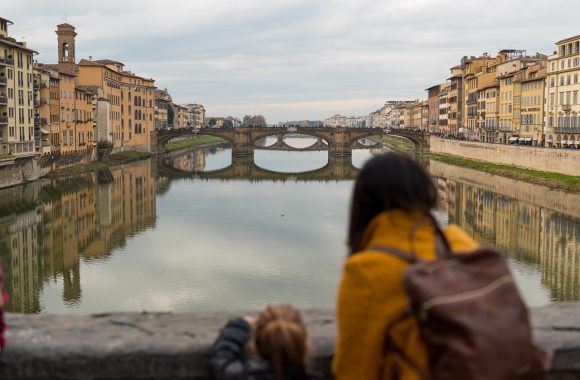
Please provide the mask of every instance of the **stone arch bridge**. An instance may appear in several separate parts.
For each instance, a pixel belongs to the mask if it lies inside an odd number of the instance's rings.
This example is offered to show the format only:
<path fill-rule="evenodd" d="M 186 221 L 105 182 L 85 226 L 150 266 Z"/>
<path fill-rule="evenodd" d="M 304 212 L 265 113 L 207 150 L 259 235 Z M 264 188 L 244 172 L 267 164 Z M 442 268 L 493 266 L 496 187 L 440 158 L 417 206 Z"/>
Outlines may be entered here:
<path fill-rule="evenodd" d="M 326 141 L 327 148 L 330 156 L 344 157 L 351 156 L 353 147 L 357 148 L 358 140 L 368 137 L 381 137 L 385 135 L 394 135 L 406 138 L 413 142 L 418 152 L 429 151 L 429 134 L 421 131 L 408 129 L 394 129 L 386 130 L 379 128 L 337 128 L 315 127 L 273 127 L 271 128 L 239 128 L 217 129 L 206 128 L 197 130 L 193 129 L 185 129 L 163 130 L 152 132 L 150 151 L 158 154 L 164 152 L 164 145 L 169 141 L 175 138 L 195 135 L 199 136 L 208 135 L 222 138 L 232 143 L 232 155 L 237 156 L 252 156 L 256 147 L 256 141 L 264 137 L 284 135 L 294 133 L 316 137 Z"/>

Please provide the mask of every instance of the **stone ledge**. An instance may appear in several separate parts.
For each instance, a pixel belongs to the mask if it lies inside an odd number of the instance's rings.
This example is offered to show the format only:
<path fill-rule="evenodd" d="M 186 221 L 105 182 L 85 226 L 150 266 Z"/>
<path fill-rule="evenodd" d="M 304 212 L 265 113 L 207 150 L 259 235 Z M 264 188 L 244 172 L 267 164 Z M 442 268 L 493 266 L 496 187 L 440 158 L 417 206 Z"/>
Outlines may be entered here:
<path fill-rule="evenodd" d="M 8 314 L 7 321 L 10 327 L 7 337 L 8 345 L 0 361 L 0 379 L 6 379 L 171 379 L 206 379 L 206 354 L 218 331 L 228 319 L 237 314 L 230 313 L 171 314 L 167 313 L 115 313 L 89 316 L 65 316 Z M 556 350 L 550 379 L 580 379 L 580 303 L 552 305 L 531 311 L 537 341 L 545 347 Z M 312 366 L 330 378 L 329 369 L 336 328 L 333 311 L 306 311 L 304 315 L 308 326 L 312 347 Z"/>

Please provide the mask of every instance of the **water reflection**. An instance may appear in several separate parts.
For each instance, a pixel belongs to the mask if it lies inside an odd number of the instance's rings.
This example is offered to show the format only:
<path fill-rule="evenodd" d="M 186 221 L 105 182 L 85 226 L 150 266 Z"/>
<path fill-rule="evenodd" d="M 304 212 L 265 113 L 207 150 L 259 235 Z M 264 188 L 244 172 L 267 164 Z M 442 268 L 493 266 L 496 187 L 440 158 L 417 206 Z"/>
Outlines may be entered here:
<path fill-rule="evenodd" d="M 150 162 L 140 162 L 125 167 L 102 171 L 95 174 L 56 180 L 42 180 L 26 186 L 1 192 L 2 212 L 0 216 L 0 257 L 5 270 L 5 286 L 12 299 L 8 310 L 29 313 L 41 312 L 42 308 L 40 299 L 45 283 L 57 282 L 61 283 L 61 298 L 64 304 L 71 307 L 81 302 L 82 292 L 80 273 L 81 260 L 90 263 L 104 260 L 117 248 L 125 245 L 128 238 L 154 226 L 156 210 L 155 205 L 154 179 L 151 174 Z M 27 211 L 17 212 L 19 205 L 26 207 Z"/>
<path fill-rule="evenodd" d="M 568 193 L 553 190 L 533 184 L 526 184 L 507 178 L 501 177 L 431 161 L 430 168 L 436 179 L 441 200 L 441 210 L 449 214 L 449 222 L 459 224 L 479 242 L 497 247 L 508 255 L 514 262 L 513 266 L 517 277 L 521 277 L 520 286 L 529 304 L 539 305 L 552 301 L 580 300 L 580 214 L 571 206 L 580 203 L 580 194 Z M 530 277 L 538 280 L 530 282 Z"/>
<path fill-rule="evenodd" d="M 224 174 L 228 168 L 242 170 L 231 162 L 231 151 L 226 145 L 167 155 L 161 160 L 144 161 L 70 179 L 42 180 L 29 185 L 0 191 L 0 257 L 6 273 L 6 287 L 11 296 L 9 310 L 18 312 L 87 313 L 115 310 L 163 310 L 186 311 L 260 308 L 264 303 L 284 301 L 311 308 L 330 308 L 334 306 L 336 284 L 346 250 L 344 242 L 352 180 L 342 170 L 356 170 L 375 150 L 353 151 L 352 162 L 328 164 L 325 152 L 258 152 L 256 158 L 276 171 L 295 170 L 313 163 L 322 166 L 310 172 L 319 176 L 286 182 L 289 174 L 260 169 L 247 178 L 242 171 L 236 181 L 196 177 L 199 172 Z M 438 213 L 442 220 L 460 224 L 478 241 L 497 246 L 509 255 L 514 271 L 528 303 L 532 305 L 580 299 L 580 195 L 554 191 L 543 187 L 431 161 L 427 164 L 437 184 L 442 201 Z M 321 169 L 333 167 L 321 177 Z"/>

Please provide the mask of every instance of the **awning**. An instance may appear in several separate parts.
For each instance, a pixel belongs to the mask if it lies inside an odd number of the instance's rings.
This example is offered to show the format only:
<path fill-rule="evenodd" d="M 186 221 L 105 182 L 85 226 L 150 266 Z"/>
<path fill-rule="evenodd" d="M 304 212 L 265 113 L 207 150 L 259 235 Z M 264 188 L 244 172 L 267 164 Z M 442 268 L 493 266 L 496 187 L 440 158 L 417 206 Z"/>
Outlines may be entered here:
<path fill-rule="evenodd" d="M 522 141 L 526 142 L 530 142 L 534 139 L 530 137 L 527 137 L 522 139 L 524 140 Z"/>
<path fill-rule="evenodd" d="M 47 130 L 43 128 L 41 128 L 41 132 L 45 134 L 50 134 L 50 131 Z"/>
<path fill-rule="evenodd" d="M 552 143 L 552 141 L 553 140 L 549 139 L 545 141 L 548 143 Z"/>
<path fill-rule="evenodd" d="M 513 142 L 517 141 L 518 139 L 518 137 L 510 137 L 508 140 L 508 141 Z"/>

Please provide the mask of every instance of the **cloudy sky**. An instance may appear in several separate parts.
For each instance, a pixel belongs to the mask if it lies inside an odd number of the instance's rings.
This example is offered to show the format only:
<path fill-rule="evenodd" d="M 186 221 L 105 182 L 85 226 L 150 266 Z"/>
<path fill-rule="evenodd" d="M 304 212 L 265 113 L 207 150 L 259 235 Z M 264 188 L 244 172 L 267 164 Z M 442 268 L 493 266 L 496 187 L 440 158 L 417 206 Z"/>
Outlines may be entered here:
<path fill-rule="evenodd" d="M 67 21 L 77 27 L 77 60 L 91 56 L 95 59 L 109 58 L 124 62 L 128 69 L 140 75 L 154 77 L 158 87 L 168 89 L 177 103 L 197 102 L 205 105 L 209 115 L 226 115 L 263 114 L 272 123 L 280 120 L 321 119 L 333 114 L 360 115 L 378 108 L 385 100 L 425 98 L 425 88 L 447 79 L 449 70 L 463 55 L 478 55 L 484 52 L 494 53 L 501 48 L 525 49 L 531 54 L 537 52 L 552 53 L 556 41 L 580 33 L 578 0 L 240 0 L 105 0 L 93 1 L 71 0 L 2 0 L 1 16 L 11 20 L 10 34 L 39 52 L 38 61 L 50 63 L 57 60 L 55 25 Z"/>

